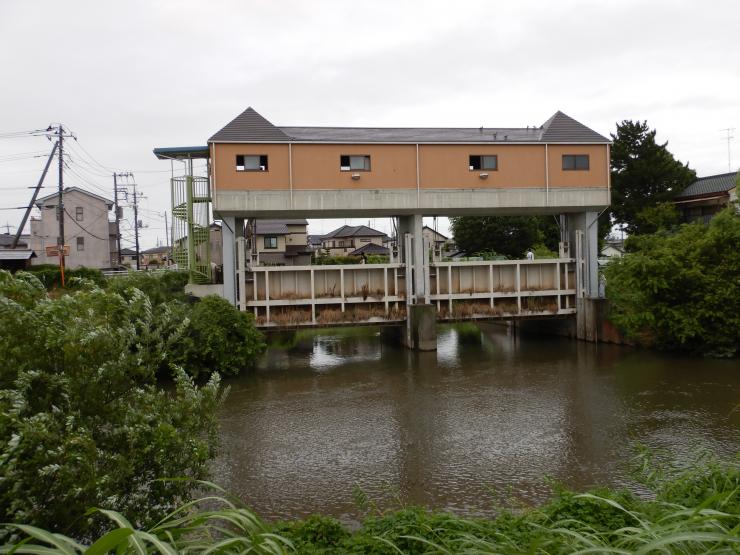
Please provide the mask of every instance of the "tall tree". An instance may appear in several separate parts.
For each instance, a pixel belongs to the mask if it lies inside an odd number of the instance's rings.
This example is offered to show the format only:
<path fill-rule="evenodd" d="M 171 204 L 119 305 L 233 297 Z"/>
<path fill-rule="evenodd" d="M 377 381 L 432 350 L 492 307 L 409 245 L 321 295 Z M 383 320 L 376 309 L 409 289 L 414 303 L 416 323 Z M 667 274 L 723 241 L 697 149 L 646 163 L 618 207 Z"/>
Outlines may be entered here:
<path fill-rule="evenodd" d="M 667 148 L 668 143 L 658 144 L 655 139 L 656 131 L 649 128 L 647 122 L 624 120 L 621 124 L 617 124 L 616 134 L 612 134 L 611 165 L 612 169 L 611 180 L 612 203 L 610 213 L 615 223 L 626 224 L 626 229 L 629 234 L 651 233 L 660 224 L 651 221 L 651 214 L 663 214 L 663 211 L 655 211 L 656 205 L 669 201 L 696 179 L 696 174 L 688 166 L 675 159 Z"/>
<path fill-rule="evenodd" d="M 488 251 L 494 251 L 512 258 L 519 258 L 523 256 L 526 250 L 540 244 L 546 245 L 550 250 L 558 251 L 559 231 L 556 220 L 551 216 L 492 216 L 490 217 L 459 217 L 451 218 L 451 227 L 457 247 L 469 253 Z"/>

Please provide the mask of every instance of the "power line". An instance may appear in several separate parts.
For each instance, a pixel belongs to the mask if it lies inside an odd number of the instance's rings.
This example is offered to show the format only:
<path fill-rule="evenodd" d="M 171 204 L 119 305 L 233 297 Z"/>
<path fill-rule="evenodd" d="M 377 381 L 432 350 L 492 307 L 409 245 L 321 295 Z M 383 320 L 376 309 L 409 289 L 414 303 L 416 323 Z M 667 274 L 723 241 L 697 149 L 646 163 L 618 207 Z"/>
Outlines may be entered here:
<path fill-rule="evenodd" d="M 83 231 L 88 234 L 97 239 L 108 242 L 110 238 L 102 238 L 98 236 L 91 232 L 80 224 L 76 220 L 65 208 L 64 211 L 69 217 L 72 222 Z M 92 222 L 90 223 L 94 223 L 102 219 L 102 216 Z M 107 214 L 102 214 L 106 217 L 107 222 Z M 75 237 L 80 234 L 78 234 L 73 236 L 69 238 Z"/>

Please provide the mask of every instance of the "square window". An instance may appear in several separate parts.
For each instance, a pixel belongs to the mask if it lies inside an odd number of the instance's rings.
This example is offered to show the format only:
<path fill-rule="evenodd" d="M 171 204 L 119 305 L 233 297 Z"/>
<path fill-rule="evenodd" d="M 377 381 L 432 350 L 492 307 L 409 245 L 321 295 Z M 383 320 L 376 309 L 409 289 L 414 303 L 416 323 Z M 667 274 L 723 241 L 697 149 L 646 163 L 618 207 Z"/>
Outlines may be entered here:
<path fill-rule="evenodd" d="M 340 155 L 340 171 L 370 171 L 370 155 Z"/>
<path fill-rule="evenodd" d="M 496 171 L 498 168 L 497 159 L 497 155 L 469 155 L 469 170 L 473 171 L 476 170 L 483 170 Z"/>
<path fill-rule="evenodd" d="M 569 154 L 562 156 L 562 169 L 567 171 L 582 170 L 589 170 L 589 155 L 581 154 Z"/>
<path fill-rule="evenodd" d="M 264 239 L 264 248 L 267 249 L 277 249 L 278 245 L 278 241 L 276 236 L 265 236 Z"/>
<path fill-rule="evenodd" d="M 76 221 L 83 221 L 83 207 L 76 207 L 75 212 L 75 217 Z"/>
<path fill-rule="evenodd" d="M 236 155 L 236 171 L 260 171 L 264 172 L 268 171 L 268 155 Z"/>
<path fill-rule="evenodd" d="M 77 251 L 84 251 L 84 237 L 77 237 L 76 240 L 76 245 Z"/>

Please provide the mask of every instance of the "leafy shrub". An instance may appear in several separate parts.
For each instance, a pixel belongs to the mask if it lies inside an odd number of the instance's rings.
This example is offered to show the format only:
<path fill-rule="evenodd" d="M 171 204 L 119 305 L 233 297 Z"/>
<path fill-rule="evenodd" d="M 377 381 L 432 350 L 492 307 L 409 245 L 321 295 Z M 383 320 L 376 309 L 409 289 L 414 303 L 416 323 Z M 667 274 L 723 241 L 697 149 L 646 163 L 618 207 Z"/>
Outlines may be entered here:
<path fill-rule="evenodd" d="M 61 271 L 58 265 L 48 264 L 32 266 L 27 270 L 34 274 L 47 289 L 51 289 L 61 287 Z M 105 282 L 105 278 L 100 270 L 92 268 L 81 267 L 73 269 L 65 269 L 65 286 L 75 288 L 75 282 L 72 278 L 79 278 L 92 281 L 101 287 Z"/>
<path fill-rule="evenodd" d="M 740 217 L 730 208 L 713 218 L 708 225 L 696 224 L 684 224 L 672 233 L 665 232 L 631 238 L 627 246 L 632 252 L 608 265 L 605 270 L 608 298 L 612 301 L 611 320 L 629 336 L 648 346 L 714 356 L 733 356 L 740 348 L 740 262 Z"/>
<path fill-rule="evenodd" d="M 361 264 L 362 258 L 358 256 L 319 256 L 314 259 L 314 265 L 328 265 L 351 264 Z"/>
<path fill-rule="evenodd" d="M 137 289 L 145 293 L 149 298 L 152 304 L 156 306 L 171 300 L 188 301 L 192 298 L 184 292 L 184 288 L 190 278 L 186 272 L 170 271 L 156 273 L 140 272 L 131 272 L 125 276 L 121 276 L 110 279 L 106 286 L 108 290 L 122 294 L 129 289 Z"/>
<path fill-rule="evenodd" d="M 0 520 L 29 523 L 80 537 L 98 532 L 102 525 L 100 516 L 82 517 L 90 507 L 115 508 L 126 513 L 137 526 L 144 526 L 161 517 L 196 486 L 192 481 L 159 481 L 163 477 L 206 478 L 209 461 L 215 453 L 217 426 L 215 412 L 220 399 L 220 386 L 217 374 L 202 388 L 196 387 L 181 369 L 175 369 L 175 386 L 171 392 L 158 389 L 155 377 L 157 367 L 167 355 L 167 340 L 184 328 L 165 307 L 157 317 L 147 296 L 135 290 L 126 298 L 91 285 L 56 299 L 49 297 L 39 279 L 28 273 L 11 274 L 0 271 L 0 424 Z"/>
<path fill-rule="evenodd" d="M 253 314 L 240 311 L 223 298 L 211 295 L 205 297 L 194 305 L 188 315 L 189 319 L 180 338 L 169 346 L 172 353 L 172 361 L 183 366 L 192 377 L 198 377 L 216 372 L 222 375 L 235 375 L 252 365 L 256 357 L 265 347 L 262 334 L 253 326 Z M 181 314 L 187 314 L 180 305 L 179 309 Z"/>

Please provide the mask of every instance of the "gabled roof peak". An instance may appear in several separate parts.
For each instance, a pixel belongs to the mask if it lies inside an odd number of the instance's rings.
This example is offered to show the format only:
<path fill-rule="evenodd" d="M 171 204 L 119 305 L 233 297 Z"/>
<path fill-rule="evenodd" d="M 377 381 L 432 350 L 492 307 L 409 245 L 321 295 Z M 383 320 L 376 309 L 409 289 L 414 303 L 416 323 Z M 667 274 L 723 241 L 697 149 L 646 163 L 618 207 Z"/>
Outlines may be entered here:
<path fill-rule="evenodd" d="M 210 138 L 208 142 L 227 141 L 288 141 L 289 137 L 250 106 Z"/>
<path fill-rule="evenodd" d="M 541 142 L 554 143 L 561 142 L 565 143 L 574 142 L 582 142 L 607 143 L 611 141 L 572 118 L 563 112 L 559 110 L 542 125 L 542 131 Z"/>

